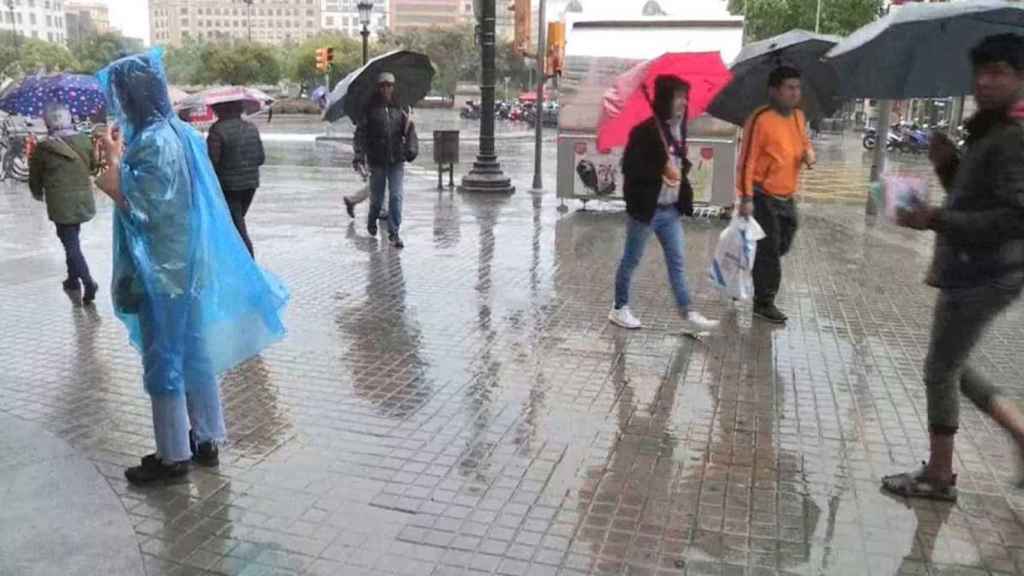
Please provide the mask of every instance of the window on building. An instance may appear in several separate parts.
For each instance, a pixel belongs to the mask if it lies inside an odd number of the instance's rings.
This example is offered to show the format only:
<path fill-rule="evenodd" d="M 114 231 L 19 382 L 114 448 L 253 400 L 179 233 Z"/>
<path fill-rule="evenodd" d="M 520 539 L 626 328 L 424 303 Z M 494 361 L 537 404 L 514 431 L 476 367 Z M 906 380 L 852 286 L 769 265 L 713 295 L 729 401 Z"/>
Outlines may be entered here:
<path fill-rule="evenodd" d="M 30 24 L 35 25 L 37 24 L 37 20 L 36 15 L 35 13 L 31 13 L 30 12 L 29 17 Z"/>
<path fill-rule="evenodd" d="M 330 16 L 326 16 L 328 17 L 325 17 L 325 25 L 328 27 L 332 27 L 332 29 L 335 25 L 334 17 Z"/>
<path fill-rule="evenodd" d="M 51 15 L 47 15 L 45 16 L 46 26 L 51 28 L 53 24 Z"/>
<path fill-rule="evenodd" d="M 48 32 L 47 35 L 48 41 L 50 42 L 54 42 L 54 36 L 52 32 Z"/>

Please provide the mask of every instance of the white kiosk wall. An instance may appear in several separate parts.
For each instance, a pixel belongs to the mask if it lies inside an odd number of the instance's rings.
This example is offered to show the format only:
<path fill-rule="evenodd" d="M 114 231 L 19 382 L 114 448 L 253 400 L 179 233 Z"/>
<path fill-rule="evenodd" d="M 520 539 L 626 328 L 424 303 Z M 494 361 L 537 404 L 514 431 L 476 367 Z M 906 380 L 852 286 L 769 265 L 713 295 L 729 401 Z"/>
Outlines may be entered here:
<path fill-rule="evenodd" d="M 599 200 L 622 200 L 621 149 L 605 154 L 596 151 L 596 131 L 603 95 L 615 78 L 639 62 L 670 52 L 719 52 L 728 65 L 742 49 L 743 19 L 731 16 L 704 20 L 683 20 L 663 18 L 607 21 L 577 21 L 569 23 L 566 60 L 560 87 L 560 121 L 558 141 L 558 171 L 557 194 L 560 199 Z M 734 197 L 737 129 L 732 126 L 705 116 L 692 121 L 690 126 L 688 154 L 694 166 L 690 176 L 695 190 L 695 200 L 714 206 L 731 205 Z"/>

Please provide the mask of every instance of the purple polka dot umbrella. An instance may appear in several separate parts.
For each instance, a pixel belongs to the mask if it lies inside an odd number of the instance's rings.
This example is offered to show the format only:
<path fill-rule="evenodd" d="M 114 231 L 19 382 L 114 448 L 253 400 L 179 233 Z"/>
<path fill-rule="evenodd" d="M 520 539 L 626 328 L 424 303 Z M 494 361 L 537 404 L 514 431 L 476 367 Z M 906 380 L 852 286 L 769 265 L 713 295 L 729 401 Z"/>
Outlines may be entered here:
<path fill-rule="evenodd" d="M 67 74 L 29 76 L 11 86 L 0 95 L 0 109 L 10 114 L 31 117 L 41 117 L 47 106 L 53 103 L 63 103 L 76 118 L 86 118 L 105 115 L 106 105 L 105 96 L 96 78 L 88 75 Z"/>

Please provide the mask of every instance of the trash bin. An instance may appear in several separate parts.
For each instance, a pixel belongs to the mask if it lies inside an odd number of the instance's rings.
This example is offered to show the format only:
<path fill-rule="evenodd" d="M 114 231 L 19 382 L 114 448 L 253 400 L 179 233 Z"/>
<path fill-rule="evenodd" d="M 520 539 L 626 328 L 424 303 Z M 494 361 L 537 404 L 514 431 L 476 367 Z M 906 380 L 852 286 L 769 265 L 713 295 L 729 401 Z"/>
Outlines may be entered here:
<path fill-rule="evenodd" d="M 447 167 L 449 174 L 449 187 L 454 188 L 454 165 L 459 163 L 460 133 L 458 130 L 439 130 L 433 132 L 434 148 L 434 161 L 438 168 L 438 189 L 443 189 L 443 173 Z"/>

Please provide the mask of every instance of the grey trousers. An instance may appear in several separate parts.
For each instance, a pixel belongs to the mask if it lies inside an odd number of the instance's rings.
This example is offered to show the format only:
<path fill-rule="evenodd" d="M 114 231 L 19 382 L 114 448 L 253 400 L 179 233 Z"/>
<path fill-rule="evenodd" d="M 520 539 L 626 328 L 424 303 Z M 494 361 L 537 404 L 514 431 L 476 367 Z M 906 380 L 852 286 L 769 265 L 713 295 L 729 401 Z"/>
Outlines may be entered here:
<path fill-rule="evenodd" d="M 957 388 L 984 413 L 990 414 L 992 401 L 998 394 L 998 389 L 969 363 L 970 355 L 990 324 L 1020 296 L 1021 288 L 997 282 L 977 287 L 942 290 L 936 304 L 930 345 L 925 367 L 925 377 L 929 428 L 932 433 L 951 435 L 956 434 L 959 424 L 959 402 Z"/>

